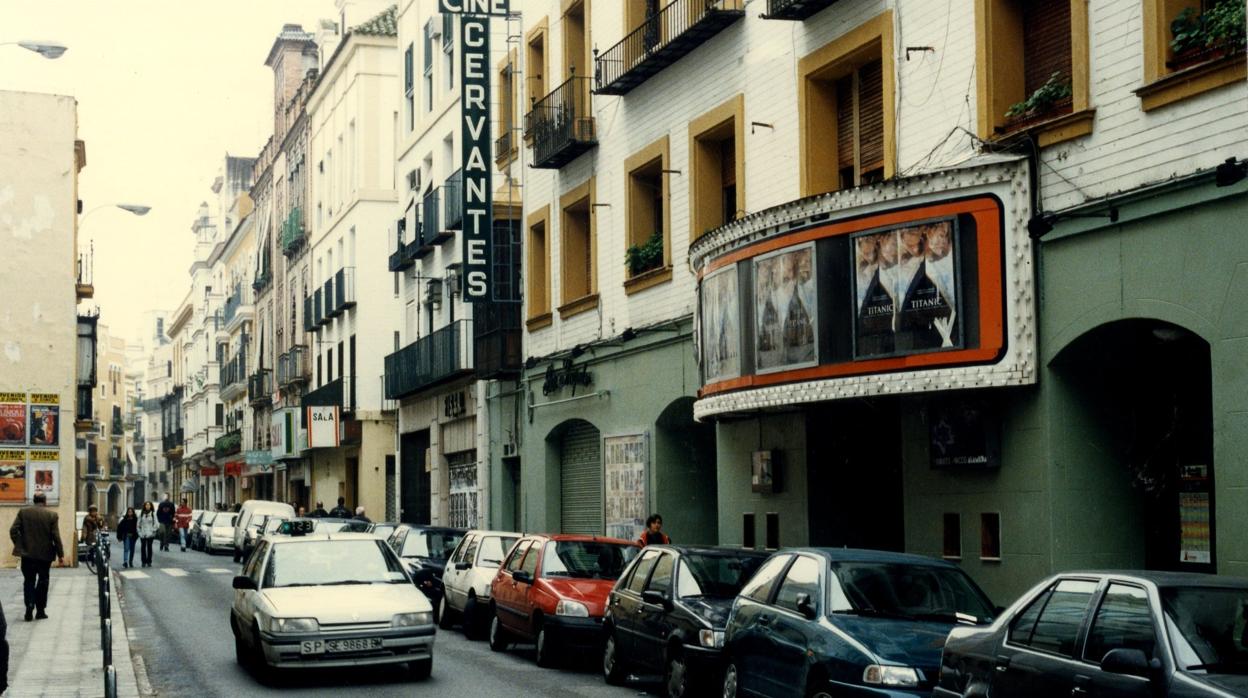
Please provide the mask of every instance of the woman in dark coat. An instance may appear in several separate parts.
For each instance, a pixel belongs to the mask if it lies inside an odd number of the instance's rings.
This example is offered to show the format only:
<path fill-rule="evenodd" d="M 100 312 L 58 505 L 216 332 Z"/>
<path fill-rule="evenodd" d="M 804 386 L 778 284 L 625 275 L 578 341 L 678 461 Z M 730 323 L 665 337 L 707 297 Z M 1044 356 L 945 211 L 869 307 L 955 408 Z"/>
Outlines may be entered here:
<path fill-rule="evenodd" d="M 123 567 L 132 567 L 132 559 L 134 554 L 135 544 L 138 537 L 137 516 L 134 508 L 130 506 L 117 526 L 116 532 L 123 544 Z"/>

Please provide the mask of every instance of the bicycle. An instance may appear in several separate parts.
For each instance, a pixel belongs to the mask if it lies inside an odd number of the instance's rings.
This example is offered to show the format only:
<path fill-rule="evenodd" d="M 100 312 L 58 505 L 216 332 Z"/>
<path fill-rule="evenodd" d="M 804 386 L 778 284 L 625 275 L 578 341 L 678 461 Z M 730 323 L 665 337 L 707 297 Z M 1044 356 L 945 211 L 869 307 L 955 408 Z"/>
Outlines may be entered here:
<path fill-rule="evenodd" d="M 111 547 L 108 532 L 102 530 L 97 533 L 97 539 L 95 545 L 89 547 L 87 556 L 84 562 L 90 572 L 94 575 L 99 575 L 99 570 L 97 567 L 97 559 L 103 562 L 104 568 L 107 569 L 109 561 L 111 557 Z"/>

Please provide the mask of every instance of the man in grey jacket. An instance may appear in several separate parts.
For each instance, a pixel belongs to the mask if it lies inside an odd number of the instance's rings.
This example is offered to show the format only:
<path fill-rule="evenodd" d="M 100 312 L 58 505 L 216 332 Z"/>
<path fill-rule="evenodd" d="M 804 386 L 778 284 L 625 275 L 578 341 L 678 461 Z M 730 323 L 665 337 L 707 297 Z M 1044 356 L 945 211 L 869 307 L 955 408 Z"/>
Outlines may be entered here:
<path fill-rule="evenodd" d="M 30 622 L 33 616 L 39 619 L 47 619 L 46 609 L 49 585 L 49 574 L 52 561 L 57 559 L 60 565 L 64 566 L 64 551 L 59 531 L 59 518 L 57 513 L 46 506 L 46 494 L 34 494 L 33 505 L 21 508 L 10 530 L 15 555 L 21 557 L 21 568 L 24 578 L 25 619 Z"/>

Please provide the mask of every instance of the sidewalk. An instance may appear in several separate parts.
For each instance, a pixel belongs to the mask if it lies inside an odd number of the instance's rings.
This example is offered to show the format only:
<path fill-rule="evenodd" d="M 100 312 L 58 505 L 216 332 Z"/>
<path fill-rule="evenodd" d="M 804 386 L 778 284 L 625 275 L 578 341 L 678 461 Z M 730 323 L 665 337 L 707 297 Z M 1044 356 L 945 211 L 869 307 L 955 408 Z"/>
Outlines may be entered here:
<path fill-rule="evenodd" d="M 48 608 L 49 619 L 30 622 L 24 620 L 21 571 L 16 569 L 0 569 L 0 599 L 8 625 L 7 639 L 10 646 L 9 689 L 4 695 L 8 697 L 44 696 L 97 698 L 104 695 L 104 686 L 99 609 L 96 578 L 84 566 L 77 568 L 52 568 Z M 113 591 L 111 615 L 112 625 L 113 663 L 117 673 L 118 696 L 136 698 L 140 696 L 129 646 L 126 628 L 116 594 L 116 577 L 110 585 Z"/>

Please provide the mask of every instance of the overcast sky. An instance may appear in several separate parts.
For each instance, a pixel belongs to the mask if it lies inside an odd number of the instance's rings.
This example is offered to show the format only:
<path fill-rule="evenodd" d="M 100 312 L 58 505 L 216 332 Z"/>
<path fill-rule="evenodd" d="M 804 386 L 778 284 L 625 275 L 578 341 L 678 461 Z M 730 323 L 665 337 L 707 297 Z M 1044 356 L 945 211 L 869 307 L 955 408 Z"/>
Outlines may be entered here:
<path fill-rule="evenodd" d="M 95 298 L 112 333 L 137 341 L 144 311 L 173 308 L 188 290 L 192 245 L 190 227 L 199 203 L 212 197 L 210 187 L 226 153 L 255 157 L 272 131 L 272 72 L 263 63 L 282 24 L 294 21 L 313 31 L 317 19 L 335 17 L 334 0 L 0 0 L 0 43 L 29 39 L 56 41 L 70 48 L 60 59 L 51 60 L 14 46 L 0 46 L 0 89 L 72 95 L 78 100 L 79 137 L 86 142 L 87 166 L 80 175 L 80 194 L 86 211 L 104 203 L 143 203 L 154 209 L 142 218 L 112 208 L 93 213 L 80 230 L 84 247 L 87 239 L 95 239 Z"/>

